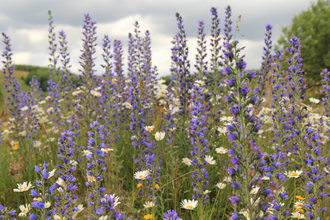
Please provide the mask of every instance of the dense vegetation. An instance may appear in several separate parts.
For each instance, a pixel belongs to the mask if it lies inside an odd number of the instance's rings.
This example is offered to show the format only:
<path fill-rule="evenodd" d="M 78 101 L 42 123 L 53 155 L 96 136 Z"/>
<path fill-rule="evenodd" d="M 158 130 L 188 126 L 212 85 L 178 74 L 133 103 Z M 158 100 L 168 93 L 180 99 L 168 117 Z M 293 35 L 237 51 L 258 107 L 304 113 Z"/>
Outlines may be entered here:
<path fill-rule="evenodd" d="M 156 77 L 157 67 L 153 66 L 149 30 L 141 37 L 138 21 L 134 26 L 134 33 L 129 33 L 127 73 L 124 75 L 122 42 L 105 36 L 102 43 L 104 66 L 104 73 L 97 75 L 94 67 L 96 44 L 96 24 L 89 15 L 85 15 L 81 61 L 81 85 L 75 85 L 70 77 L 69 62 L 65 31 L 59 31 L 60 48 L 55 47 L 56 38 L 52 16 L 49 11 L 50 77 L 47 82 L 47 96 L 42 98 L 41 85 L 47 78 L 41 68 L 29 69 L 37 76 L 30 79 L 30 91 L 24 91 L 13 72 L 12 54 L 9 36 L 3 33 L 4 50 L 3 54 L 4 90 L 10 115 L 10 119 L 1 125 L 0 142 L 0 218 L 14 220 L 16 215 L 18 219 L 94 219 L 98 220 L 121 219 L 205 220 L 216 219 L 278 220 L 301 219 L 321 220 L 330 218 L 329 205 L 330 157 L 329 147 L 330 133 L 330 72 L 326 68 L 320 72 L 323 100 L 309 98 L 310 105 L 305 105 L 306 91 L 300 40 L 295 36 L 290 37 L 287 49 L 290 59 L 284 60 L 283 51 L 272 49 L 272 24 L 265 25 L 265 43 L 260 70 L 248 71 L 242 54 L 244 50 L 233 37 L 230 5 L 225 9 L 224 34 L 220 36 L 220 21 L 217 8 L 211 7 L 211 39 L 209 43 L 205 42 L 204 21 L 200 20 L 198 24 L 198 51 L 195 69 L 190 68 L 186 35 L 182 16 L 176 12 L 178 32 L 173 39 L 171 71 L 167 85 Z M 212 58 L 206 62 L 207 45 Z M 55 55 L 60 50 L 61 58 Z"/>

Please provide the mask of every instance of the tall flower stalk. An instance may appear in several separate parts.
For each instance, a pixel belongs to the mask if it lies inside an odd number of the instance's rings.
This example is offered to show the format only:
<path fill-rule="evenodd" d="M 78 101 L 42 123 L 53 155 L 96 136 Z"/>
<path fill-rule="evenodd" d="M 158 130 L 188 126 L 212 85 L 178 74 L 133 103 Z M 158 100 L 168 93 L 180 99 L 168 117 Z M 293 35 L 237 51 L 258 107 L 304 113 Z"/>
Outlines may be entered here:
<path fill-rule="evenodd" d="M 251 219 L 255 219 L 259 209 L 257 196 L 259 192 L 258 181 L 261 177 L 255 173 L 254 167 L 257 167 L 258 161 L 263 157 L 259 150 L 261 148 L 256 146 L 255 137 L 261 126 L 258 122 L 258 118 L 254 114 L 250 114 L 251 110 L 248 106 L 250 104 L 255 105 L 258 99 L 256 95 L 250 93 L 249 85 L 256 74 L 255 72 L 249 72 L 245 70 L 247 64 L 243 61 L 244 56 L 239 56 L 239 52 L 245 48 L 237 48 L 238 41 L 229 42 L 230 38 L 230 22 L 227 21 L 225 31 L 228 41 L 224 43 L 224 55 L 225 71 L 226 77 L 225 81 L 228 87 L 231 92 L 225 96 L 230 111 L 234 118 L 233 122 L 227 126 L 229 139 L 233 146 L 229 153 L 231 157 L 232 166 L 227 171 L 233 179 L 231 183 L 235 193 L 229 197 L 234 209 L 232 214 L 232 218 L 239 216 L 247 216 Z M 226 14 L 230 16 L 230 9 L 228 6 Z"/>

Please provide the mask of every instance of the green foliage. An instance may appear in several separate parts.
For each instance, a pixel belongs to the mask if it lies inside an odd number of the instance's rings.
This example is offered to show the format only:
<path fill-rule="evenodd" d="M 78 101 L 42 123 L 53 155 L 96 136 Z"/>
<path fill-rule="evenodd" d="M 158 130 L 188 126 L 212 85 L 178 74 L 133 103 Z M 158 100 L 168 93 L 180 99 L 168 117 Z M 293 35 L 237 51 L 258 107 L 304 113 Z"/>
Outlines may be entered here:
<path fill-rule="evenodd" d="M 48 81 L 50 78 L 51 73 L 50 73 L 48 68 L 46 67 L 42 67 L 27 65 L 15 65 L 15 70 L 28 71 L 29 73 L 27 77 L 25 79 L 25 83 L 28 85 L 30 85 L 30 81 L 31 81 L 33 76 L 36 76 L 36 78 L 39 82 L 43 92 L 47 91 L 48 83 Z M 73 74 L 72 75 L 69 79 L 73 78 L 72 81 L 74 85 L 77 85 L 80 80 L 79 80 L 77 75 Z"/>
<path fill-rule="evenodd" d="M 25 71 L 29 72 L 34 71 L 42 67 L 29 65 L 24 65 L 16 64 L 15 66 L 15 70 Z"/>
<path fill-rule="evenodd" d="M 30 72 L 25 81 L 25 83 L 29 85 L 31 80 L 33 76 L 36 76 L 36 78 L 39 82 L 43 92 L 47 90 L 48 83 L 47 83 L 50 78 L 50 74 L 48 70 L 48 68 L 42 67 L 39 68 L 35 69 Z"/>
<path fill-rule="evenodd" d="M 171 81 L 170 76 L 170 75 L 166 76 L 160 78 L 166 81 L 165 82 L 164 84 L 169 85 Z"/>
<path fill-rule="evenodd" d="M 292 19 L 292 24 L 293 25 L 281 28 L 284 35 L 278 40 L 278 45 L 274 46 L 276 50 L 280 48 L 284 49 L 289 46 L 288 40 L 293 36 L 300 38 L 301 44 L 301 58 L 303 58 L 303 68 L 306 74 L 307 84 L 309 87 L 314 86 L 319 86 L 321 78 L 319 73 L 326 68 L 330 69 L 330 20 L 330 0 L 319 0 L 315 5 L 313 2 L 309 9 L 296 16 Z M 283 62 L 283 66 L 284 68 L 288 67 L 287 63 Z M 288 52 L 285 52 L 284 58 L 288 58 Z"/>
<path fill-rule="evenodd" d="M 2 90 L 0 90 L 0 108 L 3 106 L 4 102 L 4 95 Z"/>

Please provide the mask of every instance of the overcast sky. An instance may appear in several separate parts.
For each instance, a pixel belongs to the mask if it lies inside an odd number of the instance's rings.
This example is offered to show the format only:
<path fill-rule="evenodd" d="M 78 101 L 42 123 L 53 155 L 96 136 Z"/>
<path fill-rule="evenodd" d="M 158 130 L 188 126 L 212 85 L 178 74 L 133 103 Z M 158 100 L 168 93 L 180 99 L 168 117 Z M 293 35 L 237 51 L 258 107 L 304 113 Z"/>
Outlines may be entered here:
<path fill-rule="evenodd" d="M 269 23 L 273 25 L 273 42 L 277 42 L 283 26 L 290 25 L 294 16 L 309 8 L 313 0 L 180 0 L 57 0 L 53 1 L 43 0 L 0 0 L 0 31 L 10 35 L 14 60 L 16 64 L 22 64 L 42 66 L 48 66 L 48 10 L 51 10 L 54 21 L 56 37 L 61 29 L 66 32 L 72 67 L 71 71 L 78 74 L 80 51 L 82 47 L 82 30 L 84 15 L 89 13 L 93 21 L 97 22 L 97 38 L 96 68 L 99 74 L 103 73 L 102 65 L 102 39 L 104 35 L 108 35 L 112 41 L 116 39 L 122 40 L 124 47 L 124 54 L 126 58 L 127 52 L 128 33 L 133 31 L 135 21 L 139 21 L 141 33 L 144 35 L 145 30 L 149 30 L 151 34 L 152 55 L 153 65 L 157 65 L 160 77 L 170 74 L 171 56 L 172 39 L 178 31 L 175 14 L 177 11 L 182 15 L 188 39 L 189 55 L 191 66 L 191 72 L 195 71 L 194 67 L 197 42 L 197 29 L 199 20 L 204 20 L 207 37 L 210 33 L 211 14 L 210 7 L 217 7 L 223 36 L 223 29 L 225 14 L 225 6 L 230 5 L 232 9 L 233 26 L 238 16 L 243 15 L 239 23 L 240 31 L 235 36 L 240 42 L 239 46 L 247 46 L 242 54 L 246 54 L 247 69 L 260 68 L 264 39 L 265 25 Z M 125 71 L 128 66 L 125 61 Z M 5 47 L 2 43 L 1 51 Z"/>

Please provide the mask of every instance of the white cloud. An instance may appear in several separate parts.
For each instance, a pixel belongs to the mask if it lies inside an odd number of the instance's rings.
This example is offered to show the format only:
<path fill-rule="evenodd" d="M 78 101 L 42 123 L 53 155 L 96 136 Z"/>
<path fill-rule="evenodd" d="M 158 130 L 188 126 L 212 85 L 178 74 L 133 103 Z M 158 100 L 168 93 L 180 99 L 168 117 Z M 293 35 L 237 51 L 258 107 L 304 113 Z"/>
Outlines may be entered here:
<path fill-rule="evenodd" d="M 3 6 L 0 10 L 0 24 L 1 30 L 10 36 L 15 63 L 43 66 L 47 66 L 49 54 L 48 46 L 48 21 L 47 11 L 51 8 L 54 19 L 56 37 L 62 28 L 66 33 L 73 72 L 78 73 L 82 44 L 82 38 L 83 14 L 90 13 L 93 21 L 97 21 L 97 36 L 96 67 L 100 74 L 104 72 L 100 66 L 103 62 L 102 57 L 102 39 L 104 35 L 108 35 L 112 42 L 116 39 L 122 40 L 123 45 L 125 74 L 127 68 L 128 32 L 133 33 L 135 21 L 139 21 L 141 31 L 140 36 L 144 36 L 145 30 L 149 30 L 151 35 L 151 47 L 153 58 L 153 65 L 157 65 L 159 74 L 166 75 L 170 73 L 172 39 L 178 31 L 174 14 L 178 12 L 182 15 L 188 38 L 189 56 L 191 63 L 191 72 L 195 72 L 195 57 L 197 44 L 196 40 L 198 20 L 205 19 L 205 32 L 209 35 L 211 15 L 210 10 L 212 6 L 217 7 L 223 36 L 224 8 L 229 4 L 231 5 L 233 26 L 238 15 L 242 13 L 242 20 L 240 24 L 241 31 L 237 36 L 244 34 L 245 38 L 239 37 L 240 42 L 239 47 L 246 46 L 241 55 L 246 54 L 247 68 L 259 68 L 261 61 L 265 24 L 273 23 L 273 42 L 275 43 L 280 34 L 282 25 L 289 25 L 293 16 L 307 9 L 310 4 L 310 0 L 291 0 L 266 1 L 256 0 L 246 1 L 242 0 L 232 1 L 204 0 L 202 5 L 200 1 L 184 1 L 170 0 L 165 2 L 145 1 L 138 0 L 134 1 L 111 1 L 99 0 L 92 2 L 83 0 L 75 1 L 59 1 L 46 3 L 40 0 L 22 1 L 18 2 L 21 7 L 17 7 L 17 1 L 0 0 Z M 207 44 L 208 62 L 210 57 L 209 44 L 209 37 L 207 38 Z"/>

